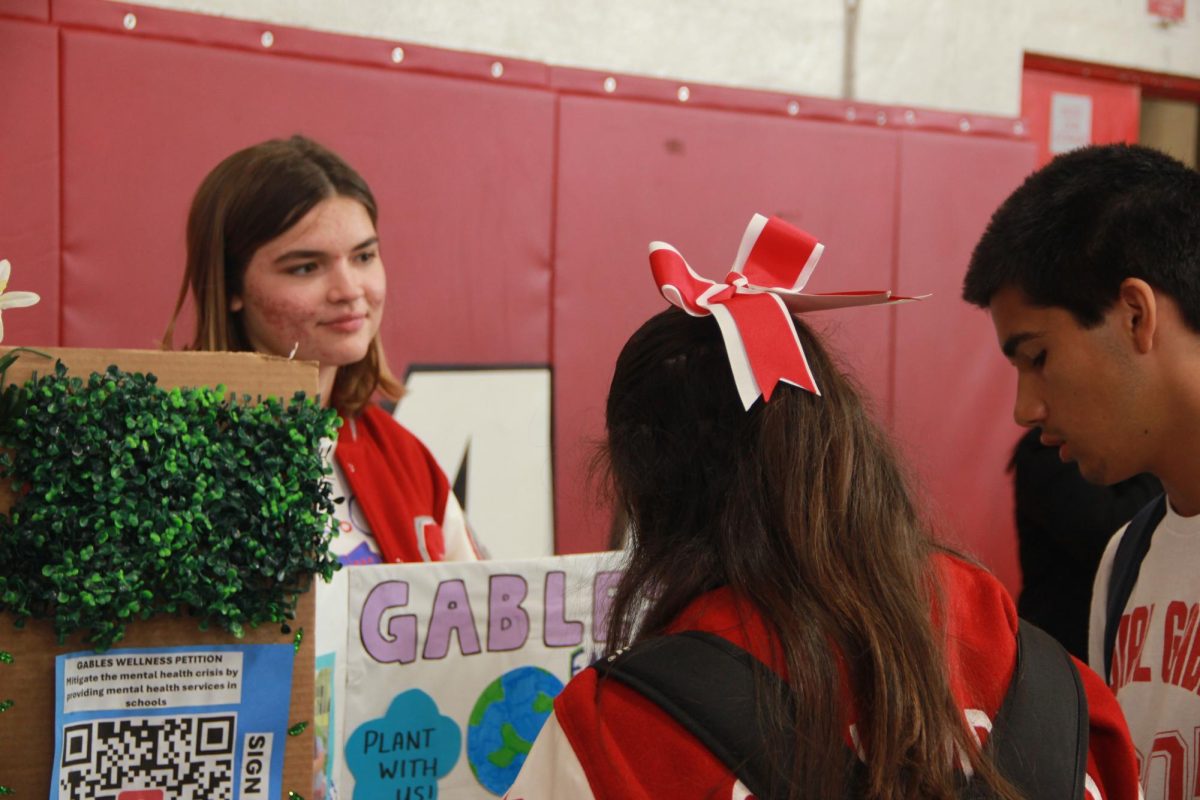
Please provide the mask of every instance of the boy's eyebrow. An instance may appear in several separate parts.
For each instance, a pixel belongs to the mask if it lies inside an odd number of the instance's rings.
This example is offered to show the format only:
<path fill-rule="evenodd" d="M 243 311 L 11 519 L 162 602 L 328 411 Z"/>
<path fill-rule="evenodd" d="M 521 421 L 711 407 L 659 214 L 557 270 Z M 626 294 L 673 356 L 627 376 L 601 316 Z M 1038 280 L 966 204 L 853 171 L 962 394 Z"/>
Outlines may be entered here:
<path fill-rule="evenodd" d="M 1017 348 L 1026 341 L 1036 338 L 1042 335 L 1040 332 L 1022 332 L 1008 337 L 1003 343 L 1001 348 L 1004 356 L 1010 359 L 1015 357 Z"/>

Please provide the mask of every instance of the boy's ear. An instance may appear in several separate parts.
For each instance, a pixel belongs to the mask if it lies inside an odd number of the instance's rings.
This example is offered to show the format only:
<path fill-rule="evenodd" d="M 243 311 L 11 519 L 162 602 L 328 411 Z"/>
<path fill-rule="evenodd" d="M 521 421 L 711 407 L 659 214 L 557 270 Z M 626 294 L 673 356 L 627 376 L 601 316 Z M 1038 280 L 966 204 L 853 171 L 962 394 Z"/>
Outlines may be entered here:
<path fill-rule="evenodd" d="M 1151 286 L 1140 278 L 1127 278 L 1122 283 L 1119 289 L 1117 309 L 1124 317 L 1123 324 L 1127 332 L 1132 338 L 1135 348 L 1141 353 L 1147 353 L 1152 349 L 1159 320 L 1156 294 Z"/>

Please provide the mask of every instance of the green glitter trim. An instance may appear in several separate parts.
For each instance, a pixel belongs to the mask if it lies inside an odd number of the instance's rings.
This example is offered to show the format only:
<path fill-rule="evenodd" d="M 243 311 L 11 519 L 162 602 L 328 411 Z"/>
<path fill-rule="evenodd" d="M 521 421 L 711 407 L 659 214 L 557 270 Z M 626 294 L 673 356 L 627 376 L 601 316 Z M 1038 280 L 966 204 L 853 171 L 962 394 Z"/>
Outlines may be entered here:
<path fill-rule="evenodd" d="M 12 664 L 14 660 L 12 654 L 6 651 L 0 651 L 0 663 L 8 664 Z M 14 700 L 8 699 L 0 703 L 0 713 L 5 712 L 14 705 Z M 0 784 L 0 796 L 7 796 L 15 794 L 13 790 L 6 786 Z"/>
<path fill-rule="evenodd" d="M 303 796 L 300 795 L 292 791 L 288 791 L 288 796 L 289 800 L 304 800 Z"/>
<path fill-rule="evenodd" d="M 302 627 L 296 631 L 293 643 L 294 648 L 294 652 L 298 652 L 301 647 L 304 635 L 304 631 Z"/>
<path fill-rule="evenodd" d="M 12 664 L 14 660 L 13 655 L 6 651 L 0 651 L 0 663 L 8 664 Z M 0 703 L 0 714 L 11 708 L 14 704 L 13 699 L 8 699 Z M 16 794 L 13 790 L 6 786 L 0 784 L 0 796 L 8 796 Z"/>
<path fill-rule="evenodd" d="M 288 729 L 287 734 L 293 737 L 301 735 L 307 728 L 309 724 L 307 720 L 297 723 Z"/>

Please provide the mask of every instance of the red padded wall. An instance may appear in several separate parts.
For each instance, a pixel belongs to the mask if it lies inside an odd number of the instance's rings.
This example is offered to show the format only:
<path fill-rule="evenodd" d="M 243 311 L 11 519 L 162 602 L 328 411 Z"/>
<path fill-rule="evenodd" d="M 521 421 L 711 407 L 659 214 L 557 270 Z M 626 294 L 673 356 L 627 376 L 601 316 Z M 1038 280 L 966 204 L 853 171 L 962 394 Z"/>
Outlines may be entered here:
<path fill-rule="evenodd" d="M 893 212 L 896 189 L 896 135 L 886 131 L 763 116 L 602 99 L 566 97 L 561 107 L 554 310 L 557 541 L 561 552 L 587 551 L 604 545 L 608 514 L 594 505 L 595 492 L 586 483 L 587 466 L 602 431 L 603 405 L 617 352 L 635 328 L 665 305 L 650 276 L 646 245 L 657 238 L 675 245 L 698 273 L 719 280 L 731 266 L 746 223 L 754 212 L 777 215 L 808 229 L 824 241 L 827 250 L 809 285 L 816 292 L 892 285 Z M 833 331 L 833 342 L 885 410 L 888 404 L 890 345 L 888 309 L 861 309 L 812 320 Z"/>
<path fill-rule="evenodd" d="M 389 271 L 389 296 L 383 334 L 396 370 L 411 362 L 546 362 L 548 355 L 553 96 L 545 92 L 443 78 L 87 31 L 63 33 L 64 206 L 64 345 L 151 347 L 163 330 L 181 278 L 184 255 L 183 224 L 192 193 L 208 170 L 233 150 L 266 138 L 306 133 L 336 149 L 367 178 L 379 200 L 382 252 Z"/>
<path fill-rule="evenodd" d="M 0 17 L 8 17 L 29 19 L 41 21 L 47 21 L 50 17 L 50 0 L 0 0 Z"/>
<path fill-rule="evenodd" d="M 397 370 L 409 364 L 550 363 L 554 371 L 555 491 L 558 550 L 566 552 L 598 548 L 606 539 L 608 516 L 584 478 L 601 429 L 601 409 L 617 350 L 638 324 L 663 305 L 649 277 L 646 246 L 654 238 L 674 243 L 702 275 L 723 276 L 751 213 L 777 214 L 816 233 L 828 247 L 812 289 L 883 288 L 936 293 L 926 304 L 814 316 L 905 442 L 940 516 L 940 528 L 1016 585 L 1010 492 L 1002 463 L 1017 432 L 1010 420 L 1011 377 L 994 344 L 987 316 L 956 299 L 966 258 L 990 211 L 1033 165 L 1034 144 L 1013 138 L 1014 121 L 698 86 L 680 103 L 675 82 L 597 73 L 405 44 L 397 64 L 392 43 L 92 0 L 0 0 L 0 99 L 7 116 L 0 130 L 0 256 L 14 261 L 14 288 L 41 291 L 44 305 L 6 315 L 11 342 L 98 346 L 154 347 L 173 305 L 184 258 L 183 225 L 189 199 L 204 174 L 224 155 L 263 138 L 305 132 L 331 145 L 362 171 L 378 195 L 390 288 L 384 335 Z"/>
<path fill-rule="evenodd" d="M 36 291 L 43 300 L 38 306 L 12 310 L 4 318 L 6 326 L 5 344 L 58 344 L 59 268 L 59 202 L 58 32 L 55 28 L 42 24 L 0 19 L 0 109 L 4 109 L 0 128 L 0 259 L 8 259 L 12 265 L 11 289 Z"/>
<path fill-rule="evenodd" d="M 1016 376 L 1000 354 L 988 313 L 960 301 L 962 277 L 972 249 L 995 208 L 1034 165 L 1034 144 L 925 133 L 905 133 L 900 146 L 899 273 L 904 287 L 934 294 L 919 307 L 897 309 L 894 415 L 896 432 L 930 499 L 940 534 L 983 560 L 1012 590 L 1019 586 L 1010 483 L 1004 467 L 1020 433 L 1011 416 Z"/>

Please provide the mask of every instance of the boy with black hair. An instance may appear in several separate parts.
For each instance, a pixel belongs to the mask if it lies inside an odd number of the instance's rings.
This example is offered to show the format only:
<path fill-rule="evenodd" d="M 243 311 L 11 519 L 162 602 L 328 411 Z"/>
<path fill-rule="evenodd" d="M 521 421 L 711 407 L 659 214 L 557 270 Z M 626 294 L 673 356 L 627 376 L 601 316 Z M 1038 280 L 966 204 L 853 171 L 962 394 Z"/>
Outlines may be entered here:
<path fill-rule="evenodd" d="M 1089 664 L 1107 677 L 1125 713 L 1139 752 L 1147 798 L 1191 796 L 1200 754 L 1200 404 L 1200 173 L 1161 153 L 1136 145 L 1091 146 L 1060 156 L 1028 178 L 997 210 L 974 252 L 964 282 L 963 299 L 989 310 L 1004 354 L 1017 369 L 1016 422 L 1042 428 L 1041 442 L 1058 448 L 1061 460 L 1074 460 L 1087 480 L 1108 485 L 1144 471 L 1160 478 L 1169 501 L 1157 500 L 1108 543 L 1094 584 L 1089 635 Z"/>

